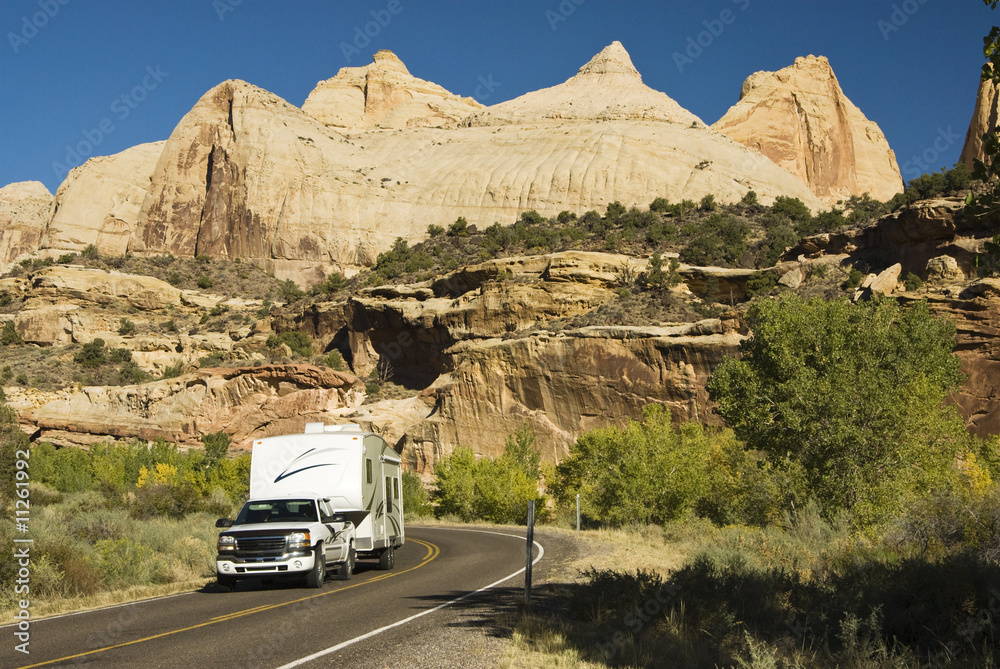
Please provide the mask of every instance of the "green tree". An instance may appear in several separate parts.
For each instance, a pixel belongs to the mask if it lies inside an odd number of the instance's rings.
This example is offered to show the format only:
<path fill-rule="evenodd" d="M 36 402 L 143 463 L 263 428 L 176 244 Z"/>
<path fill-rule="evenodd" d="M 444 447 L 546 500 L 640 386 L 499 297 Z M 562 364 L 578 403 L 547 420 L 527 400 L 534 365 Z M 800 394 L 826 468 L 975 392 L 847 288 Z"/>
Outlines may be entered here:
<path fill-rule="evenodd" d="M 554 491 L 561 504 L 568 505 L 577 493 L 581 495 L 581 510 L 587 516 L 599 522 L 617 526 L 666 522 L 683 517 L 710 489 L 709 463 L 713 437 L 698 424 L 686 423 L 676 429 L 672 424 L 670 413 L 657 404 L 645 408 L 642 422 L 630 421 L 623 427 L 614 426 L 593 430 L 584 434 L 571 446 L 570 457 L 557 467 Z"/>
<path fill-rule="evenodd" d="M 786 469 L 802 468 L 807 488 L 798 494 L 815 496 L 829 514 L 848 509 L 861 524 L 868 524 L 897 511 L 908 493 L 930 484 L 951 464 L 967 435 L 953 407 L 943 407 L 942 400 L 961 382 L 960 363 L 953 354 L 955 325 L 932 316 L 923 302 L 905 309 L 889 299 L 856 304 L 844 300 L 826 301 L 785 294 L 778 299 L 753 303 L 746 314 L 752 335 L 741 344 L 741 357 L 727 359 L 716 369 L 708 385 L 710 397 L 719 404 L 718 410 L 748 447 L 766 453 L 773 463 Z"/>
<path fill-rule="evenodd" d="M 415 472 L 407 470 L 402 472 L 402 484 L 403 506 L 404 512 L 407 518 L 420 518 L 432 515 L 433 510 L 430 503 L 430 496 L 419 475 Z"/>
<path fill-rule="evenodd" d="M 215 467 L 220 461 L 226 458 L 231 442 L 230 438 L 224 431 L 219 431 L 214 433 L 202 435 L 200 439 L 204 446 L 206 465 L 209 468 Z"/>
<path fill-rule="evenodd" d="M 465 521 L 481 520 L 501 524 L 522 524 L 526 522 L 527 503 L 532 500 L 536 501 L 536 515 L 544 516 L 544 497 L 538 491 L 541 472 L 540 457 L 533 445 L 534 436 L 525 425 L 507 438 L 504 453 L 500 458 L 477 458 L 471 449 L 459 447 L 450 456 L 443 459 L 435 466 L 435 487 L 432 496 L 436 504 L 435 512 L 439 516 L 455 515 Z"/>

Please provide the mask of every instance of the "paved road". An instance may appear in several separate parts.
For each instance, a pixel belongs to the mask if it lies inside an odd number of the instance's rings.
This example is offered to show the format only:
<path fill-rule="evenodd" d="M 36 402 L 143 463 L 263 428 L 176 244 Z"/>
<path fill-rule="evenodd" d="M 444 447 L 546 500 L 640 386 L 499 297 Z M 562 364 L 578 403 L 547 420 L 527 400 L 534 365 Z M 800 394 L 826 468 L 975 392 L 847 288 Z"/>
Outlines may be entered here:
<path fill-rule="evenodd" d="M 306 667 L 336 666 L 346 651 L 340 645 L 425 612 L 508 577 L 525 566 L 525 540 L 492 532 L 435 528 L 408 528 L 406 545 L 397 552 L 394 570 L 377 571 L 372 561 L 361 561 L 351 582 L 328 581 L 321 590 L 310 590 L 289 583 L 266 588 L 256 581 L 241 582 L 235 593 L 221 593 L 213 585 L 197 592 L 86 613 L 35 621 L 31 627 L 30 657 L 13 652 L 11 627 L 2 628 L 8 642 L 0 655 L 0 666 L 168 667 L 278 667 L 297 662 Z M 380 654 L 379 633 L 346 646 L 351 657 L 364 657 L 366 644 L 374 655 L 365 667 L 386 667 L 402 664 Z M 393 635 L 405 634 L 409 626 L 428 625 L 437 612 L 431 612 L 414 621 L 390 629 Z M 502 585 L 509 587 L 524 584 L 520 574 Z"/>

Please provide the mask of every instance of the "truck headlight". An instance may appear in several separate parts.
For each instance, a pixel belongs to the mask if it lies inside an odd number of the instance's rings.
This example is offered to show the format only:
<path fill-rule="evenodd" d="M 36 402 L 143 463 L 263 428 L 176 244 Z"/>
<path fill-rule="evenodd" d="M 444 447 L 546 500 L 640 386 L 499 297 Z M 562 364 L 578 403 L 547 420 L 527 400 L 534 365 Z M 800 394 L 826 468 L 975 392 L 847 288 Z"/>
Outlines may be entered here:
<path fill-rule="evenodd" d="M 310 534 L 307 530 L 304 532 L 294 532 L 288 535 L 288 548 L 293 549 L 302 549 L 311 547 Z"/>
<path fill-rule="evenodd" d="M 223 535 L 219 537 L 217 549 L 219 552 L 226 551 L 234 551 L 236 548 L 236 538 L 233 536 L 227 535 Z"/>

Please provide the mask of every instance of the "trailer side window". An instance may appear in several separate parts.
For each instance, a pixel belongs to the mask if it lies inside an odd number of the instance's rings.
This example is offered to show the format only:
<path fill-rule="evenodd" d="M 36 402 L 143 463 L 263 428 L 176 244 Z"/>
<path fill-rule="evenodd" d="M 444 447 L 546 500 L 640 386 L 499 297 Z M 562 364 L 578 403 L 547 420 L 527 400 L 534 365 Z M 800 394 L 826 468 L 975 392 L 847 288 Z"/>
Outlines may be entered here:
<path fill-rule="evenodd" d="M 393 487 L 393 498 L 398 500 L 399 496 L 398 478 L 393 478 L 392 484 L 393 483 L 392 489 Z"/>
<path fill-rule="evenodd" d="M 367 484 L 371 484 L 373 479 L 372 476 L 372 459 L 366 459 L 366 472 Z"/>
<path fill-rule="evenodd" d="M 391 489 L 390 481 L 390 477 L 386 477 L 385 479 L 386 489 L 386 512 L 391 514 L 392 510 L 392 497 L 390 493 L 390 487 Z"/>

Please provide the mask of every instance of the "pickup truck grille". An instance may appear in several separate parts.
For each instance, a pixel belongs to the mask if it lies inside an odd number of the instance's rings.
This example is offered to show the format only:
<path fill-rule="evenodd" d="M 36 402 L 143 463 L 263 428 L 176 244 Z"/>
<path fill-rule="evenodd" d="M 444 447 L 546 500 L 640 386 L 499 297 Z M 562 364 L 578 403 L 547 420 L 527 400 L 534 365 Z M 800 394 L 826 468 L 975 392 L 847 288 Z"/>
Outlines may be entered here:
<path fill-rule="evenodd" d="M 274 537 L 265 537 L 237 538 L 237 554 L 242 557 L 253 557 L 280 556 L 285 552 L 286 540 L 286 536 L 278 536 Z"/>

